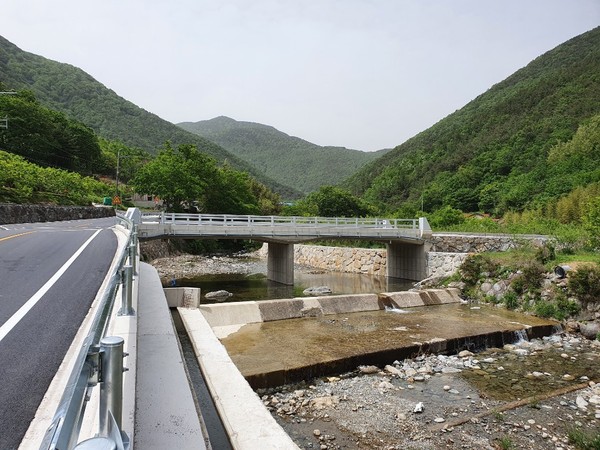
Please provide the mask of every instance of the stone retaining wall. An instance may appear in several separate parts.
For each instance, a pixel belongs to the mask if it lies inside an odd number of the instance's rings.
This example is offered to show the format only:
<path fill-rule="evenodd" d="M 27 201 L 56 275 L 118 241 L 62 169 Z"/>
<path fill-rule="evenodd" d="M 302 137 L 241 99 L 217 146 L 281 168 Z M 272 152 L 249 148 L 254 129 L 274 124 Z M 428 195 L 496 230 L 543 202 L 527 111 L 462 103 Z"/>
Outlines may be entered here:
<path fill-rule="evenodd" d="M 431 252 L 470 253 L 479 253 L 489 251 L 505 251 L 519 247 L 526 243 L 529 243 L 536 246 L 541 246 L 550 239 L 546 236 L 532 235 L 503 235 L 499 234 L 493 235 L 486 235 L 443 233 L 436 233 L 427 241 L 431 246 Z"/>
<path fill-rule="evenodd" d="M 42 205 L 16 204 L 0 204 L 0 224 L 23 223 L 46 222 L 68 220 L 99 218 L 115 216 L 115 212 L 113 208 L 96 207 Z"/>
<path fill-rule="evenodd" d="M 385 249 L 372 249 L 301 245 L 295 245 L 294 252 L 294 261 L 298 264 L 330 271 L 350 273 L 359 273 L 380 276 L 386 276 L 387 253 Z M 440 277 L 452 275 L 463 262 L 468 253 L 435 252 L 427 252 L 427 277 Z"/>

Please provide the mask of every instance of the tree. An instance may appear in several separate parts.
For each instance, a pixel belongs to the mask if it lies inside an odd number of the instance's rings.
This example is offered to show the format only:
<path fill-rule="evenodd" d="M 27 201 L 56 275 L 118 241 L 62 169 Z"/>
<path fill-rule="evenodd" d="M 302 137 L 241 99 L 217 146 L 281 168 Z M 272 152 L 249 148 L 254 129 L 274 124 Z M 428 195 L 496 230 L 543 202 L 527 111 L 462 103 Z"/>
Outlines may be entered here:
<path fill-rule="evenodd" d="M 317 215 L 325 217 L 363 217 L 369 214 L 369 208 L 357 197 L 353 196 L 350 192 L 334 186 L 322 186 L 319 190 L 310 194 L 306 197 L 305 202 L 311 210 L 315 211 Z"/>
<path fill-rule="evenodd" d="M 194 145 L 181 144 L 174 150 L 168 141 L 158 155 L 139 170 L 131 182 L 137 192 L 159 196 L 165 204 L 167 211 L 178 212 L 186 211 L 225 214 L 272 214 L 280 211 L 279 197 L 263 185 L 252 178 L 248 173 L 235 170 L 226 162 L 222 167 L 218 167 L 215 159 L 198 150 Z"/>
<path fill-rule="evenodd" d="M 163 201 L 167 211 L 174 212 L 181 212 L 191 207 L 194 203 L 204 195 L 207 183 L 195 170 L 201 163 L 194 159 L 192 149 L 181 146 L 175 151 L 167 141 L 164 147 L 153 160 L 148 163 L 139 170 L 132 181 L 134 188 L 138 193 L 142 193 L 159 196 Z M 214 161 L 206 161 L 216 167 Z"/>
<path fill-rule="evenodd" d="M 588 203 L 588 210 L 586 214 L 583 219 L 584 227 L 588 232 L 590 236 L 590 243 L 592 247 L 596 248 L 600 248 L 600 196 L 591 199 Z"/>

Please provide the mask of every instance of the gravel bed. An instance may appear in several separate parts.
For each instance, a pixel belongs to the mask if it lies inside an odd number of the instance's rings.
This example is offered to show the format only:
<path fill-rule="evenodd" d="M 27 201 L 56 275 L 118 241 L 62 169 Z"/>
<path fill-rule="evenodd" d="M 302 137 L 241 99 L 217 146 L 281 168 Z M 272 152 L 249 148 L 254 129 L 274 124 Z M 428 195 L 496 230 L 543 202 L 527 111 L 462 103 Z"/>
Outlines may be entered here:
<path fill-rule="evenodd" d="M 573 335 L 556 336 L 541 340 L 527 341 L 476 354 L 466 351 L 454 356 L 432 355 L 390 364 L 384 368 L 363 365 L 353 372 L 274 389 L 258 391 L 265 405 L 301 448 L 308 449 L 547 449 L 577 449 L 569 438 L 569 433 L 582 432 L 600 438 L 600 384 L 596 385 L 590 375 L 598 373 L 600 342 L 587 340 Z M 514 400 L 500 400 L 488 397 L 485 389 L 480 390 L 463 375 L 498 376 L 498 370 L 507 378 L 516 377 L 514 390 L 520 385 L 516 381 L 527 381 L 535 385 L 551 379 L 563 388 L 550 388 L 547 393 L 528 397 L 529 392 L 509 392 Z M 534 355 L 541 365 L 549 352 L 557 353 L 570 360 L 581 360 L 584 370 L 588 361 L 590 376 L 582 375 L 576 378 L 558 368 L 556 373 L 546 372 L 532 364 Z M 515 375 L 514 370 L 530 365 L 525 371 Z"/>

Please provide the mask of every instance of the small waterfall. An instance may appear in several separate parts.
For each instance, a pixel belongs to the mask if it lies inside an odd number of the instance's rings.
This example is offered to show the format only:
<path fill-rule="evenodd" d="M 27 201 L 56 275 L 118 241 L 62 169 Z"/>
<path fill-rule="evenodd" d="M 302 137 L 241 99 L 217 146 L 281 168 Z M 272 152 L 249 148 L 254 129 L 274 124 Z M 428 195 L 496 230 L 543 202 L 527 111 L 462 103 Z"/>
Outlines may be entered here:
<path fill-rule="evenodd" d="M 399 314 L 406 314 L 410 313 L 410 311 L 398 308 L 397 307 L 393 305 L 391 306 L 385 305 L 385 311 L 387 312 L 391 312 Z"/>
<path fill-rule="evenodd" d="M 515 343 L 521 343 L 519 342 L 529 341 L 529 338 L 526 329 L 519 329 L 521 330 L 516 330 L 515 329 L 514 334 L 516 338 Z"/>

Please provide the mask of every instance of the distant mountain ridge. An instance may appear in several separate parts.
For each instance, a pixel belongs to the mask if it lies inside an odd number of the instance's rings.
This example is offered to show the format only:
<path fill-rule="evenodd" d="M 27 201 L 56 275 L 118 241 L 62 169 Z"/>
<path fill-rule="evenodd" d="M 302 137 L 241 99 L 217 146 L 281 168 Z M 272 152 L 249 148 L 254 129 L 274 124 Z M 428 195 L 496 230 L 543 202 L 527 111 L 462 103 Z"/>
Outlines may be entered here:
<path fill-rule="evenodd" d="M 33 91 L 38 101 L 48 107 L 64 113 L 90 127 L 100 136 L 110 140 L 118 140 L 129 146 L 143 149 L 154 154 L 168 140 L 175 146 L 185 143 L 197 145 L 198 149 L 212 156 L 221 162 L 226 160 L 237 169 L 247 171 L 259 180 L 287 198 L 299 196 L 299 192 L 291 188 L 285 183 L 278 183 L 264 175 L 265 174 L 220 146 L 196 134 L 188 132 L 124 99 L 82 70 L 71 65 L 54 61 L 22 50 L 0 35 L 0 81 L 9 88 L 17 90 L 26 89 Z"/>
<path fill-rule="evenodd" d="M 600 26 L 560 45 L 540 56 L 463 107 L 364 167 L 343 184 L 354 193 L 392 211 L 403 208 L 414 212 L 424 206 L 425 211 L 433 211 L 446 205 L 465 211 L 482 211 L 499 214 L 509 211 L 540 207 L 579 187 L 600 181 L 600 69 Z M 579 150 L 568 153 L 561 152 L 561 145 L 572 140 L 580 129 L 578 140 L 587 142 L 586 146 L 568 144 Z"/>
<path fill-rule="evenodd" d="M 271 126 L 250 122 L 238 121 L 222 115 L 213 119 L 195 122 L 181 122 L 178 126 L 218 144 L 278 182 L 286 184 L 305 193 L 313 192 L 323 185 L 337 184 L 347 178 L 369 162 L 376 159 L 389 150 L 383 150 L 376 152 L 363 152 L 342 147 L 320 146 L 282 132 Z"/>

